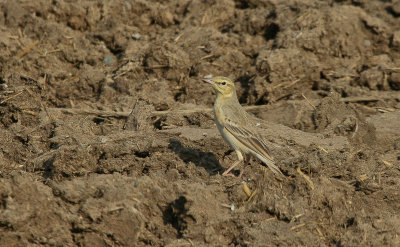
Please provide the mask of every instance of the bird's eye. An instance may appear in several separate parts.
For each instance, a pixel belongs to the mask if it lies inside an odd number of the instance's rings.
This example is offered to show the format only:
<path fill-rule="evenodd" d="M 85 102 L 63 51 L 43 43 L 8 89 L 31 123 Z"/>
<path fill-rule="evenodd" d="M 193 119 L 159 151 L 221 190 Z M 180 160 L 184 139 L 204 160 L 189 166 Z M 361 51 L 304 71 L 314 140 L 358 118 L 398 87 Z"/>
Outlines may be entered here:
<path fill-rule="evenodd" d="M 225 81 L 220 84 L 225 85 L 226 85 L 226 82 Z"/>

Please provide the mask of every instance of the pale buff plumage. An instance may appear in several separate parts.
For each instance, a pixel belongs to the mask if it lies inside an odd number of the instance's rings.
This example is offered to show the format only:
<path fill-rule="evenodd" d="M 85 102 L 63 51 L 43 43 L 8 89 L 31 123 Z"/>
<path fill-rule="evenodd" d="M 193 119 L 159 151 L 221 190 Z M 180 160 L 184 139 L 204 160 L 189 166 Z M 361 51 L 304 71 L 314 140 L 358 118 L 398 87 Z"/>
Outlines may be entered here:
<path fill-rule="evenodd" d="M 283 175 L 278 167 L 277 167 L 263 138 L 257 131 L 256 123 L 251 119 L 253 119 L 243 108 L 238 101 L 234 83 L 229 78 L 223 77 L 215 77 L 211 78 L 205 78 L 202 80 L 211 84 L 216 94 L 216 99 L 214 105 L 214 112 L 216 125 L 223 138 L 236 152 L 239 160 L 235 162 L 221 175 L 228 175 L 233 176 L 229 172 L 237 165 L 244 160 L 245 167 L 248 163 L 251 155 L 255 156 L 268 166 L 275 174 Z M 239 176 L 240 177 L 244 171 L 242 170 Z"/>

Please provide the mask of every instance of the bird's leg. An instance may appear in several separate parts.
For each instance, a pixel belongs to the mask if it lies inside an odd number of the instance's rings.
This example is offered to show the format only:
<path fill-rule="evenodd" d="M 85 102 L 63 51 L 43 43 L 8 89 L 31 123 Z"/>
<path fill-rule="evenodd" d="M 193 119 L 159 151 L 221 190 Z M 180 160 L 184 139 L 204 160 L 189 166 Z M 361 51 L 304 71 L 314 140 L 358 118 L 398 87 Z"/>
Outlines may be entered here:
<path fill-rule="evenodd" d="M 236 177 L 231 173 L 229 173 L 232 169 L 238 165 L 242 160 L 238 160 L 235 162 L 226 170 L 225 171 L 222 175 L 223 176 L 229 176 Z"/>
<path fill-rule="evenodd" d="M 243 157 L 240 151 L 236 150 L 237 156 L 238 156 L 238 160 L 231 165 L 222 175 L 223 176 L 229 176 L 236 177 L 233 174 L 229 173 L 229 172 L 241 162 L 243 161 Z"/>
<path fill-rule="evenodd" d="M 244 163 L 243 170 L 242 168 L 238 177 L 238 178 L 242 178 L 241 177 L 243 174 L 245 169 L 249 163 L 251 156 L 249 155 L 245 155 Z"/>

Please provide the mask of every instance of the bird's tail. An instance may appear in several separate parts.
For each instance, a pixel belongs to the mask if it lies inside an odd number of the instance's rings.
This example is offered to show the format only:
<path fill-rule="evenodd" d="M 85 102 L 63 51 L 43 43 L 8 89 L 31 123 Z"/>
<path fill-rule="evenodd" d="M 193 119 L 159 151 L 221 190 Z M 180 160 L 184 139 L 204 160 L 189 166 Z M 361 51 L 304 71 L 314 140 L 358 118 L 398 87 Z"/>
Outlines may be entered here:
<path fill-rule="evenodd" d="M 274 174 L 283 176 L 284 177 L 283 173 L 281 171 L 278 166 L 276 166 L 275 162 L 272 160 L 268 158 L 267 158 L 255 153 L 254 155 L 259 159 L 265 164 L 267 165 L 269 169 L 271 169 L 274 173 Z"/>

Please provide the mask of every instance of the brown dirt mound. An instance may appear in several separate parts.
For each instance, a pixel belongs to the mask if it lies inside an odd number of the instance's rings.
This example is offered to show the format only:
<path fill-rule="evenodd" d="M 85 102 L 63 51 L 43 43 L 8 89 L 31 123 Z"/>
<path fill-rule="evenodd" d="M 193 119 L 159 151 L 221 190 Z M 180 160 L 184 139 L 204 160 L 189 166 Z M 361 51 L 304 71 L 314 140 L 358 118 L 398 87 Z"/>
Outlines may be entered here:
<path fill-rule="evenodd" d="M 400 246 L 400 92 L 400 4 L 395 1 L 276 1 L 272 0 L 212 1 L 113 1 L 18 0 L 0 2 L 0 246 L 326 246 Z M 220 176 L 221 172 L 237 157 L 223 141 L 216 129 L 210 109 L 214 99 L 211 88 L 198 79 L 210 74 L 228 76 L 235 80 L 240 102 L 256 115 L 273 154 L 286 178 L 281 180 L 256 160 L 252 160 L 242 179 Z"/>

